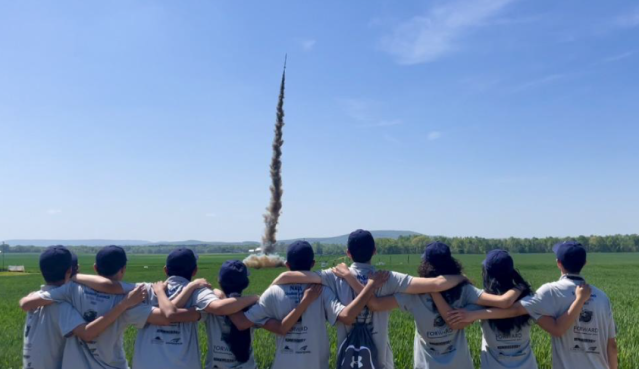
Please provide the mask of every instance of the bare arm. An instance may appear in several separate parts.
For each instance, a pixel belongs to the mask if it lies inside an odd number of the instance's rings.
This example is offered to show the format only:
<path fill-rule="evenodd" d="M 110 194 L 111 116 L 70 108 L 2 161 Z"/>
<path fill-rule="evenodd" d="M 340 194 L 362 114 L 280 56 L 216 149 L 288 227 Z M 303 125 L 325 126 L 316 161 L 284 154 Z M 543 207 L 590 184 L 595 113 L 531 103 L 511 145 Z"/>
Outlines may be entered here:
<path fill-rule="evenodd" d="M 54 301 L 45 299 L 41 297 L 37 292 L 33 292 L 28 295 L 22 298 L 19 303 L 20 307 L 23 311 L 31 311 L 43 306 L 53 305 Z"/>
<path fill-rule="evenodd" d="M 432 297 L 439 312 L 442 317 L 451 328 L 457 330 L 463 329 L 472 323 L 463 322 L 453 323 L 449 317 L 449 313 L 453 310 L 440 293 L 431 293 L 431 297 Z"/>
<path fill-rule="evenodd" d="M 365 286 L 351 273 L 347 265 L 342 263 L 331 269 L 336 276 L 337 276 L 345 280 L 354 291 L 355 295 L 359 295 L 363 291 Z M 382 301 L 383 298 L 378 297 L 373 294 L 369 300 L 367 305 L 371 311 L 386 311 L 391 310 L 397 307 L 396 301 L 392 296 Z"/>
<path fill-rule="evenodd" d="M 273 319 L 269 319 L 263 327 L 275 334 L 283 336 L 287 334 L 299 320 L 310 304 L 320 296 L 322 292 L 322 286 L 317 284 L 316 284 L 311 287 L 306 289 L 300 303 L 281 321 Z"/>
<path fill-rule="evenodd" d="M 618 352 L 617 343 L 615 338 L 610 338 L 609 340 L 608 338 L 607 348 L 608 358 L 609 368 L 612 369 L 618 369 Z"/>
<path fill-rule="evenodd" d="M 454 287 L 466 280 L 466 277 L 462 275 L 448 275 L 446 276 L 440 276 L 433 278 L 414 277 L 411 281 L 405 293 L 410 294 L 420 294 L 445 291 Z"/>
<path fill-rule="evenodd" d="M 138 286 L 128 294 L 126 298 L 120 302 L 106 314 L 87 324 L 82 324 L 73 330 L 74 335 L 85 341 L 93 341 L 106 329 L 114 322 L 118 319 L 120 315 L 128 309 L 137 305 L 143 301 L 146 297 L 146 292 L 142 286 Z"/>
<path fill-rule="evenodd" d="M 229 315 L 231 322 L 235 325 L 238 330 L 242 331 L 250 328 L 254 326 L 255 324 L 247 318 L 246 317 L 244 313 L 242 311 Z"/>
<path fill-rule="evenodd" d="M 374 291 L 379 288 L 388 280 L 389 274 L 386 272 L 376 272 L 376 273 L 369 275 L 368 281 L 365 287 L 350 304 L 343 309 L 338 316 L 338 320 L 344 324 L 351 325 L 355 322 L 356 318 L 374 294 Z"/>
<path fill-rule="evenodd" d="M 575 293 L 576 293 L 576 298 L 571 305 L 566 313 L 556 319 L 549 316 L 542 316 L 537 322 L 540 327 L 549 333 L 554 337 L 561 337 L 566 333 L 578 318 L 585 303 L 591 297 L 591 289 L 589 285 L 583 285 L 581 286 L 577 286 Z"/>
<path fill-rule="evenodd" d="M 152 325 L 165 326 L 173 324 L 171 323 L 184 322 L 196 322 L 200 320 L 201 316 L 200 312 L 194 308 L 184 309 L 179 309 L 172 315 L 170 320 L 164 315 L 160 309 L 154 308 L 151 313 L 147 319 L 147 323 Z"/>
<path fill-rule="evenodd" d="M 230 315 L 235 313 L 240 312 L 247 307 L 253 305 L 259 301 L 259 295 L 249 295 L 251 296 L 234 297 L 230 297 L 223 299 L 212 301 L 205 309 L 206 312 L 216 315 Z"/>
<path fill-rule="evenodd" d="M 107 278 L 101 276 L 84 274 L 78 274 L 71 279 L 75 282 L 86 286 L 99 292 L 110 294 L 124 294 L 125 292 L 120 282 L 111 280 Z"/>
<path fill-rule="evenodd" d="M 317 273 L 309 271 L 288 271 L 283 273 L 282 273 L 273 281 L 271 285 L 294 284 L 322 284 L 321 277 Z"/>
<path fill-rule="evenodd" d="M 473 311 L 467 311 L 462 309 L 449 312 L 449 318 L 452 324 L 465 323 L 471 323 L 477 320 L 486 319 L 505 319 L 528 314 L 525 308 L 518 302 L 506 309 L 495 308 L 491 308 L 483 310 Z"/>
<path fill-rule="evenodd" d="M 516 302 L 518 297 L 521 295 L 521 291 L 513 288 L 501 295 L 490 294 L 485 292 L 481 294 L 476 303 L 477 304 L 483 306 L 502 308 L 505 309 L 511 306 Z"/>
<path fill-rule="evenodd" d="M 204 288 L 211 288 L 211 286 L 206 279 L 201 278 L 190 282 L 177 296 L 173 298 L 172 302 L 177 308 L 181 308 L 185 307 L 194 292 L 199 289 Z"/>

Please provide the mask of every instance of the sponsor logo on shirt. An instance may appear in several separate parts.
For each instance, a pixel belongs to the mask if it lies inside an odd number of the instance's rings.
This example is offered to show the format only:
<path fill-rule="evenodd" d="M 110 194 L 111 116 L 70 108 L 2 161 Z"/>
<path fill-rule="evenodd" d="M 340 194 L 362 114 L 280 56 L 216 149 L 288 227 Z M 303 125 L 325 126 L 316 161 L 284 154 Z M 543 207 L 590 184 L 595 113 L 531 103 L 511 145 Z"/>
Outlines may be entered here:
<path fill-rule="evenodd" d="M 93 322 L 97 317 L 97 312 L 93 310 L 87 310 L 89 311 L 85 311 L 83 315 L 83 319 L 87 322 Z"/>
<path fill-rule="evenodd" d="M 442 337 L 450 335 L 453 331 L 451 328 L 447 327 L 444 329 L 437 330 L 431 331 L 427 331 L 427 338 L 435 338 Z"/>
<path fill-rule="evenodd" d="M 574 326 L 572 331 L 576 334 L 591 335 L 598 335 L 598 328 L 594 327 L 590 327 Z"/>
<path fill-rule="evenodd" d="M 282 353 L 285 354 L 291 354 L 295 352 L 287 345 L 285 345 L 282 350 Z"/>
<path fill-rule="evenodd" d="M 588 310 L 584 309 L 580 314 L 579 319 L 580 322 L 589 323 L 592 321 L 593 315 L 593 311 Z"/>
<path fill-rule="evenodd" d="M 437 315 L 434 320 L 433 326 L 439 328 L 445 326 L 446 324 L 445 320 L 439 315 Z"/>
<path fill-rule="evenodd" d="M 151 344 L 157 344 L 155 345 L 161 344 L 165 343 L 164 342 L 161 337 L 157 336 L 151 341 Z"/>
<path fill-rule="evenodd" d="M 169 345 L 183 345 L 183 342 L 181 342 L 181 338 L 177 338 L 172 339 L 169 341 L 164 342 Z"/>
<path fill-rule="evenodd" d="M 523 335 L 520 331 L 515 333 L 505 334 L 503 333 L 499 333 L 495 336 L 497 341 L 517 341 L 522 339 Z"/>
<path fill-rule="evenodd" d="M 301 343 L 306 341 L 306 339 L 301 339 L 303 338 L 298 339 L 294 338 L 285 338 L 285 342 L 297 343 Z"/>

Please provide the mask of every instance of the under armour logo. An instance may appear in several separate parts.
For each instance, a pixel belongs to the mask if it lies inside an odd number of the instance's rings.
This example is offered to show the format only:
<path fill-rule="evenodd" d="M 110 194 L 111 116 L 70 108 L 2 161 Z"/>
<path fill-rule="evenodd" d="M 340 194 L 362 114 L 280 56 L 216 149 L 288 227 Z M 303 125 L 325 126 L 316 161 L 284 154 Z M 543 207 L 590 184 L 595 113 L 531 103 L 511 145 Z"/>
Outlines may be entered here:
<path fill-rule="evenodd" d="M 355 365 L 357 365 L 357 368 L 360 368 L 364 366 L 362 362 L 362 358 L 361 356 L 357 356 L 357 362 L 356 359 L 353 355 L 351 365 L 350 363 L 351 368 L 355 368 Z"/>

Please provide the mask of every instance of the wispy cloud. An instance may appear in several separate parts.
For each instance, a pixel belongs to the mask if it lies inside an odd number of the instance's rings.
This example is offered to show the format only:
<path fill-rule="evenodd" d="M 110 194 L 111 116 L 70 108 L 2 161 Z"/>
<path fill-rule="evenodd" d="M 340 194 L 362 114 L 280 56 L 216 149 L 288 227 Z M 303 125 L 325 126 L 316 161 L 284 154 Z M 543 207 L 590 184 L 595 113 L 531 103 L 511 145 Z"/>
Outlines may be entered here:
<path fill-rule="evenodd" d="M 626 13 L 615 18 L 613 22 L 613 25 L 620 28 L 634 28 L 639 26 L 639 7 L 636 8 Z"/>
<path fill-rule="evenodd" d="M 308 52 L 313 50 L 316 44 L 316 40 L 312 39 L 305 39 L 300 41 L 300 44 L 302 48 L 302 50 Z"/>
<path fill-rule="evenodd" d="M 428 135 L 427 137 L 429 141 L 432 141 L 440 139 L 442 136 L 442 132 L 438 131 L 431 131 Z"/>
<path fill-rule="evenodd" d="M 397 138 L 388 134 L 384 134 L 383 137 L 386 141 L 391 143 L 394 144 L 401 144 L 401 141 Z"/>
<path fill-rule="evenodd" d="M 56 215 L 61 213 L 63 211 L 59 209 L 48 209 L 46 212 L 47 214 L 52 215 Z"/>
<path fill-rule="evenodd" d="M 398 63 L 407 65 L 431 62 L 457 49 L 457 40 L 474 28 L 487 25 L 488 20 L 499 13 L 514 0 L 458 0 L 442 6 L 430 9 L 425 15 L 414 17 L 398 25 L 391 33 L 382 39 L 382 49 L 394 56 Z"/>
<path fill-rule="evenodd" d="M 627 58 L 635 54 L 635 51 L 629 51 L 627 52 L 626 52 L 615 55 L 610 56 L 603 59 L 601 61 L 599 64 L 604 63 L 610 63 L 619 61 Z"/>
<path fill-rule="evenodd" d="M 394 120 L 383 120 L 375 123 L 362 125 L 364 126 L 371 127 L 386 127 L 395 126 L 403 124 L 402 120 L 396 119 L 392 119 Z"/>
<path fill-rule="evenodd" d="M 212 213 L 207 213 L 203 215 L 206 217 L 217 217 L 217 214 L 210 212 Z"/>
<path fill-rule="evenodd" d="M 566 78 L 569 74 L 557 73 L 556 74 L 552 74 L 541 77 L 521 84 L 515 87 L 511 92 L 520 92 L 524 91 L 541 86 L 553 83 L 559 80 Z"/>
<path fill-rule="evenodd" d="M 352 98 L 348 98 L 346 99 L 341 99 L 340 102 L 344 109 L 347 115 L 352 118 L 359 121 L 368 121 L 373 120 L 375 115 L 374 110 L 375 110 L 374 106 L 375 104 L 371 101 L 366 99 Z"/>

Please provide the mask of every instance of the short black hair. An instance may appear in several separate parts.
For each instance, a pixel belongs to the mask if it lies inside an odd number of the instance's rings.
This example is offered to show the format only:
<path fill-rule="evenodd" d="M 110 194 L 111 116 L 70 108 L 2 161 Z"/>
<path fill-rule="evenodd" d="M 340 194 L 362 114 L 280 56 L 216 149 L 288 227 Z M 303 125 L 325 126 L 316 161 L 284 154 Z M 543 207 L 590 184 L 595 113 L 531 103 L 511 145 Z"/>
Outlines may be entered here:
<path fill-rule="evenodd" d="M 60 246 L 53 246 L 48 248 L 40 255 L 39 266 L 44 280 L 48 283 L 56 283 L 65 281 L 66 274 L 72 266 L 72 256 L 70 251 L 66 247 Z"/>
<path fill-rule="evenodd" d="M 365 263 L 370 262 L 376 249 L 374 238 L 369 231 L 358 229 L 350 234 L 348 239 L 347 248 L 350 253 L 351 257 L 354 262 Z"/>
<path fill-rule="evenodd" d="M 127 265 L 127 258 L 126 253 L 122 247 L 111 245 L 113 246 L 106 246 L 99 251 L 96 256 L 96 268 L 99 275 L 109 277 L 114 275 Z"/>

